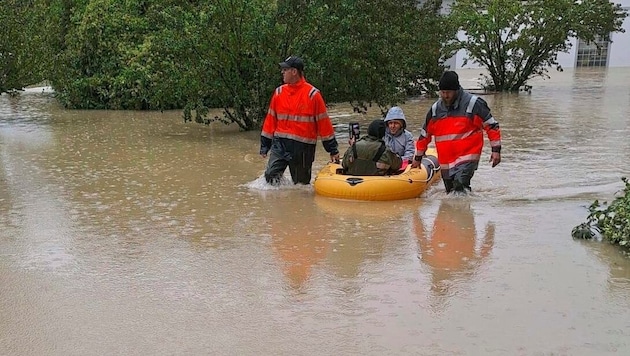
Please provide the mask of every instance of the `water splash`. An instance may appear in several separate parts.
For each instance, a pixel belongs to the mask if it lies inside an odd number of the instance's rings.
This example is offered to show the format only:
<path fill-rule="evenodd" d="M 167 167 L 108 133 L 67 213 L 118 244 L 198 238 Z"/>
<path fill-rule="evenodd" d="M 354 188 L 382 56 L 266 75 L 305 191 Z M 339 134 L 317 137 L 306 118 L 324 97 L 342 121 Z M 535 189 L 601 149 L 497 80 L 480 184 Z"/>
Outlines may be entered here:
<path fill-rule="evenodd" d="M 290 175 L 287 173 L 280 179 L 277 185 L 268 184 L 263 173 L 253 181 L 241 185 L 251 190 L 264 191 L 293 190 L 308 190 L 312 189 L 310 185 L 294 184 L 291 179 Z"/>

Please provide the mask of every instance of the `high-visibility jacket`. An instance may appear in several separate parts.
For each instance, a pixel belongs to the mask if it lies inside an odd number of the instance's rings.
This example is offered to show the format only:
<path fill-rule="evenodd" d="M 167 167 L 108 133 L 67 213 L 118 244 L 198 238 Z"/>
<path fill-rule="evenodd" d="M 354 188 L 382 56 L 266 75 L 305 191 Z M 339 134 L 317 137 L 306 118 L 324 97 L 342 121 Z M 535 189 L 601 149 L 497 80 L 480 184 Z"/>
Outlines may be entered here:
<path fill-rule="evenodd" d="M 301 142 L 315 145 L 319 135 L 326 151 L 332 155 L 339 153 L 334 130 L 320 91 L 303 78 L 295 84 L 285 84 L 277 88 L 272 95 L 268 111 L 263 124 L 261 135 L 261 154 L 266 154 L 271 147 L 271 142 L 274 137 L 290 139 Z"/>
<path fill-rule="evenodd" d="M 429 144 L 435 137 L 435 144 L 443 177 L 450 177 L 455 167 L 461 164 L 474 162 L 479 163 L 483 146 L 483 131 L 485 131 L 489 139 L 492 152 L 501 152 L 501 136 L 499 124 L 492 115 L 485 100 L 469 93 L 460 88 L 453 106 L 447 107 L 441 99 L 435 102 L 427 113 L 425 122 L 420 132 L 419 138 L 416 142 L 416 154 L 420 156 L 424 155 Z"/>

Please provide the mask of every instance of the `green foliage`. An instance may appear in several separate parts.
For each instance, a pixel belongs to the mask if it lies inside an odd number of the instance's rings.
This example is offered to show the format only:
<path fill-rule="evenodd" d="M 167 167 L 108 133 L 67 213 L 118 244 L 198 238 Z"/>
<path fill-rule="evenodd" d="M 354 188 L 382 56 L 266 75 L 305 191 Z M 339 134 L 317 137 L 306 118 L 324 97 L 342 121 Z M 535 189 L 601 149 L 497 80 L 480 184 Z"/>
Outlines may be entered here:
<path fill-rule="evenodd" d="M 571 47 L 568 37 L 576 37 L 589 41 L 593 40 L 598 36 L 608 38 L 611 32 L 623 32 L 622 24 L 628 13 L 618 4 L 614 4 L 606 0 L 533 0 L 529 1 L 511 0 L 458 0 L 452 7 L 451 18 L 467 37 L 462 40 L 455 41 L 448 46 L 453 50 L 466 49 L 470 59 L 479 63 L 489 71 L 488 89 L 500 91 L 517 91 L 526 84 L 527 80 L 537 76 L 548 77 L 548 67 L 561 68 L 557 61 L 558 52 L 567 52 Z"/>
<path fill-rule="evenodd" d="M 415 0 L 368 0 L 364 1 L 352 1 L 332 2 L 328 5 L 329 13 L 323 18 L 325 22 L 321 26 L 326 36 L 314 50 L 312 43 L 303 44 L 304 50 L 312 53 L 312 59 L 315 63 L 315 78 L 311 78 L 333 102 L 351 102 L 360 111 L 373 103 L 382 108 L 402 102 L 409 96 L 435 92 L 431 80 L 438 78 L 443 70 L 443 60 L 442 43 L 455 35 L 455 27 L 449 27 L 447 19 L 437 14 L 442 1 L 427 1 L 420 8 Z"/>
<path fill-rule="evenodd" d="M 138 0 L 91 0 L 84 8 L 76 7 L 64 10 L 72 13 L 64 42 L 65 48 L 57 64 L 64 70 L 56 72 L 51 79 L 60 101 L 67 107 L 87 109 L 150 109 L 175 107 L 178 103 L 159 103 L 154 100 L 154 87 L 159 84 L 152 64 L 161 57 L 153 48 L 152 41 L 159 32 L 154 20 L 159 14 L 159 9 L 149 7 L 146 1 Z"/>
<path fill-rule="evenodd" d="M 213 1 L 141 0 L 6 0 L 16 7 L 1 13 L 3 23 L 14 24 L 0 40 L 2 74 L 13 81 L 8 87 L 17 87 L 44 79 L 49 79 L 59 101 L 66 107 L 81 109 L 170 109 L 183 108 L 185 120 L 208 124 L 214 121 L 237 125 L 244 130 L 258 129 L 262 124 L 273 89 L 282 83 L 278 62 L 289 55 L 299 55 L 305 60 L 307 79 L 321 90 L 328 103 L 351 102 L 359 110 L 376 103 L 384 111 L 389 106 L 403 102 L 408 96 L 435 92 L 434 81 L 440 75 L 445 54 L 442 43 L 455 35 L 456 28 L 438 12 L 443 1 L 429 0 L 419 7 L 416 0 L 217 0 Z M 17 52 L 13 48 L 21 48 L 22 60 L 5 60 Z M 209 115 L 211 108 L 223 109 L 220 115 Z"/>
<path fill-rule="evenodd" d="M 210 16 L 204 26 L 206 30 L 191 37 L 195 39 L 191 46 L 199 54 L 197 62 L 221 75 L 208 79 L 208 85 L 213 91 L 192 95 L 184 112 L 186 120 L 207 123 L 214 121 L 235 122 L 244 130 L 261 127 L 272 91 L 280 82 L 278 62 L 289 55 L 299 55 L 306 61 L 306 78 L 322 91 L 328 103 L 349 102 L 359 111 L 374 103 L 382 107 L 402 102 L 407 96 L 433 90 L 428 83 L 440 76 L 442 69 L 440 65 L 442 39 L 455 34 L 455 28 L 449 33 L 442 24 L 446 21 L 435 13 L 442 1 L 430 1 L 420 9 L 415 0 L 343 1 L 317 0 L 276 1 L 277 6 L 270 6 L 268 1 L 254 1 L 240 7 L 241 2 L 220 1 L 209 11 Z M 208 117 L 209 108 L 216 103 L 215 98 L 221 98 L 219 106 L 224 108 L 224 116 Z M 233 21 L 235 13 L 238 18 L 247 21 Z"/>
<path fill-rule="evenodd" d="M 7 92 L 11 93 L 20 90 L 26 86 L 38 83 L 44 80 L 44 69 L 46 64 L 45 39 L 46 30 L 41 24 L 43 13 L 42 1 L 26 0 L 3 0 L 0 11 L 0 94 Z"/>
<path fill-rule="evenodd" d="M 189 70 L 197 76 L 196 80 L 200 85 L 196 92 L 190 92 L 184 112 L 184 119 L 208 124 L 214 121 L 237 124 L 243 131 L 260 127 L 264 118 L 272 91 L 279 83 L 280 74 L 278 64 L 283 54 L 272 45 L 279 43 L 279 27 L 275 19 L 275 8 L 273 3 L 265 0 L 245 1 L 236 1 L 220 0 L 212 4 L 197 7 L 197 13 L 193 15 L 194 26 L 183 27 L 191 60 Z M 207 113 L 211 107 L 223 108 L 223 116 L 208 117 Z"/>
<path fill-rule="evenodd" d="M 625 185 L 622 195 L 617 196 L 609 205 L 604 201 L 601 205 L 597 199 L 588 207 L 589 213 L 586 222 L 575 227 L 572 231 L 572 236 L 577 239 L 590 239 L 599 234 L 606 240 L 619 245 L 626 246 L 630 246 L 630 183 L 624 176 L 622 179 Z"/>

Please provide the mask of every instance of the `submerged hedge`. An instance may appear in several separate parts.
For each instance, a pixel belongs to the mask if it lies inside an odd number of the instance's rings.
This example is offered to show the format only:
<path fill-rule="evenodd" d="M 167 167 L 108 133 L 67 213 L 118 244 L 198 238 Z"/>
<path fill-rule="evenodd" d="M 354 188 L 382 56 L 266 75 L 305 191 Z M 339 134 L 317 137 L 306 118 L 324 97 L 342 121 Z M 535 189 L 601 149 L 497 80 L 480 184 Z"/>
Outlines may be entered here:
<path fill-rule="evenodd" d="M 615 244 L 623 246 L 630 246 L 630 183 L 626 177 L 621 178 L 625 185 L 623 192 L 619 195 L 609 204 L 606 202 L 600 203 L 597 199 L 588 207 L 589 213 L 587 217 L 587 221 L 573 228 L 572 233 L 573 238 L 580 239 L 591 239 L 599 235 L 603 239 Z"/>

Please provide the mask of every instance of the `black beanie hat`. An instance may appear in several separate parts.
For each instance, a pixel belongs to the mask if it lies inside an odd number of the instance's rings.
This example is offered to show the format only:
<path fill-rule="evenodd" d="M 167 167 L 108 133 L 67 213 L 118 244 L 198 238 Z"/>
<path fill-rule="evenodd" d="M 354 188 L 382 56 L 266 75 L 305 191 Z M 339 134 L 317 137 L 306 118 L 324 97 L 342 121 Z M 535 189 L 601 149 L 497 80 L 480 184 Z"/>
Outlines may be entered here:
<path fill-rule="evenodd" d="M 441 78 L 439 82 L 438 89 L 441 90 L 457 90 L 461 87 L 460 86 L 457 73 L 453 71 L 447 71 L 443 73 Z"/>

